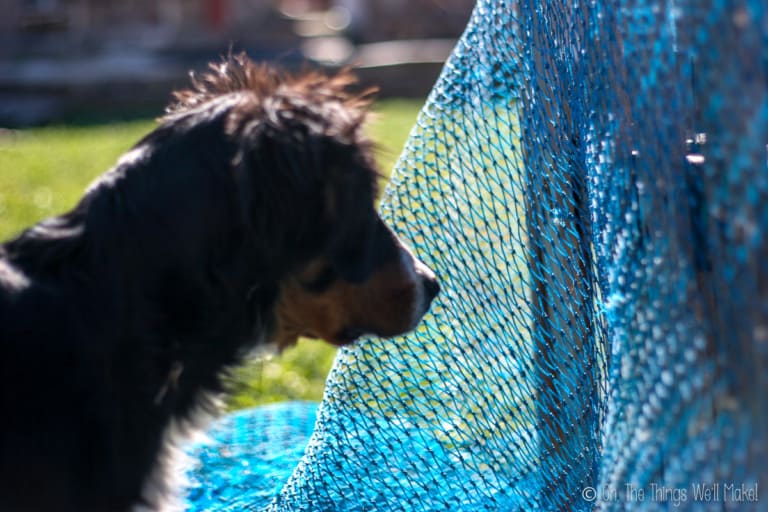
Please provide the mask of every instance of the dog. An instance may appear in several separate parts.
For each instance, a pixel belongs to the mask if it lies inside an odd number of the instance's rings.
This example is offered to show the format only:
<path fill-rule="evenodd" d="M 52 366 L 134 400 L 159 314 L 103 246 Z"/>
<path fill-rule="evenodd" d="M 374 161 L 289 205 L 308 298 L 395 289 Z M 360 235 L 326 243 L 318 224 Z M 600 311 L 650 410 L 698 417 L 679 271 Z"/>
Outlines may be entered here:
<path fill-rule="evenodd" d="M 171 454 L 178 437 L 200 427 L 198 417 L 217 412 L 217 397 L 226 391 L 221 376 L 255 348 L 271 343 L 282 349 L 301 336 L 320 338 L 338 346 L 351 344 L 362 335 L 395 336 L 414 329 L 440 290 L 436 277 L 384 223 L 375 210 L 378 174 L 373 159 L 374 146 L 362 131 L 371 100 L 369 92 L 353 93 L 354 77 L 346 70 L 330 77 L 314 71 L 291 76 L 237 54 L 214 64 L 186 90 L 177 91 L 160 124 L 90 186 L 73 210 L 34 225 L 0 248 L 0 509 L 15 511 L 92 511 L 165 510 L 175 495 L 169 473 Z"/>

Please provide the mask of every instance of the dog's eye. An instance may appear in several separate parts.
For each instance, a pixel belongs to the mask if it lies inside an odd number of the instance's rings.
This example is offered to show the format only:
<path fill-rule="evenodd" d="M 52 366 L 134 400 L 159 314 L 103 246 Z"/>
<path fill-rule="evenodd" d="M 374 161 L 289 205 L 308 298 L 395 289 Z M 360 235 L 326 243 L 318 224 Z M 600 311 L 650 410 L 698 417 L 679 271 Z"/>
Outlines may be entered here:
<path fill-rule="evenodd" d="M 324 265 L 317 271 L 313 273 L 313 276 L 307 279 L 302 279 L 301 282 L 302 286 L 308 291 L 312 293 L 320 293 L 326 290 L 336 279 L 337 275 L 334 269 L 329 265 Z"/>

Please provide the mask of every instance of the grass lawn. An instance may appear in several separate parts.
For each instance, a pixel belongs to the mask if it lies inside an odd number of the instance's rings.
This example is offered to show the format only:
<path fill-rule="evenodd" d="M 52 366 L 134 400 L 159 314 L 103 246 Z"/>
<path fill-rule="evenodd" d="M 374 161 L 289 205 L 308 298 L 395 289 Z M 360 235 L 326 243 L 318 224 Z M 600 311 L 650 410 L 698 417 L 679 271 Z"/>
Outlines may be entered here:
<path fill-rule="evenodd" d="M 144 134 L 152 129 L 155 122 L 149 119 L 87 126 L 56 126 L 16 131 L 0 131 L 0 240 L 6 240 L 24 228 L 46 217 L 64 212 L 72 207 L 92 180 L 115 163 L 117 157 L 128 149 Z M 308 340 L 278 356 L 261 358 L 236 372 L 233 381 L 234 394 L 230 401 L 230 407 L 237 408 L 263 403 L 294 399 L 317 400 L 321 398 L 326 375 L 335 356 L 335 349 L 321 342 Z M 409 100 L 386 100 L 377 103 L 377 115 L 369 125 L 369 133 L 379 146 L 377 157 L 382 173 L 389 174 L 413 125 L 422 102 Z"/>

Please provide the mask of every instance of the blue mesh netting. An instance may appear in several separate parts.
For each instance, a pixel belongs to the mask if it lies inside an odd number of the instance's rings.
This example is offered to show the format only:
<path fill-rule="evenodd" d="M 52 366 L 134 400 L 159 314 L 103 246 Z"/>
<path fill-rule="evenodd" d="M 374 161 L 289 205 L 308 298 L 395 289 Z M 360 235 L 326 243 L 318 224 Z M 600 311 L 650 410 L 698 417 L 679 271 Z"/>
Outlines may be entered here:
<path fill-rule="evenodd" d="M 634 509 L 761 509 L 758 484 L 768 476 L 768 12 L 764 0 L 480 1 L 464 34 L 421 113 L 381 206 L 387 220 L 441 278 L 444 291 L 417 333 L 396 340 L 370 340 L 339 354 L 310 438 L 313 407 L 288 405 L 268 422 L 259 410 L 231 418 L 214 435 L 218 443 L 203 449 L 188 506 L 197 510 L 336 511 L 430 511 Z M 280 426 L 297 429 L 293 444 L 265 447 Z M 693 486 L 721 484 L 718 496 L 696 496 Z M 727 484 L 742 486 L 745 494 L 725 496 Z"/>
<path fill-rule="evenodd" d="M 187 498 L 192 510 L 233 512 L 245 509 L 257 510 L 269 504 L 280 490 L 302 456 L 308 439 L 312 433 L 316 417 L 317 404 L 305 402 L 295 402 L 264 406 L 254 409 L 234 413 L 218 421 L 202 441 L 191 447 L 190 451 L 195 456 L 188 475 Z"/>

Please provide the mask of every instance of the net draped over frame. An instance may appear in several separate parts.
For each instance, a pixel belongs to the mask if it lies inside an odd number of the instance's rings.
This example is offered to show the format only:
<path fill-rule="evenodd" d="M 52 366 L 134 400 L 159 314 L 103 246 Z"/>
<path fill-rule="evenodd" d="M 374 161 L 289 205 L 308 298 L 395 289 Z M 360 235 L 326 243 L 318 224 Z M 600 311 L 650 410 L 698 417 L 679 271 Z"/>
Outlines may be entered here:
<path fill-rule="evenodd" d="M 362 511 L 666 510 L 671 506 L 697 510 L 760 509 L 760 484 L 768 485 L 768 8 L 763 0 L 479 1 L 462 37 L 421 112 L 385 194 L 381 212 L 389 224 L 440 277 L 443 292 L 416 333 L 393 340 L 370 339 L 338 355 L 321 405 L 297 404 L 239 413 L 212 431 L 213 442 L 199 451 L 187 503 L 191 510 Z M 720 493 L 708 498 L 700 493 L 717 483 Z"/>

